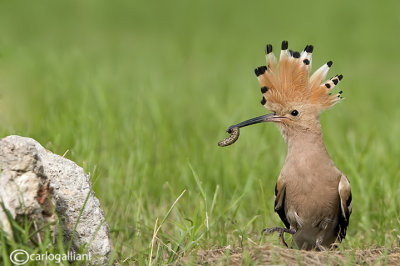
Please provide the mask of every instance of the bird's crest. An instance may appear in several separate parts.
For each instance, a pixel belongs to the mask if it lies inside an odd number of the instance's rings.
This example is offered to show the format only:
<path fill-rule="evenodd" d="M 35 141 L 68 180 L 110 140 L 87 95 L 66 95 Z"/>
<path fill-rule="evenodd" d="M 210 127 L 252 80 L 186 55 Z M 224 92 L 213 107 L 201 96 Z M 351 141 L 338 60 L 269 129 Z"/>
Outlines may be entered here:
<path fill-rule="evenodd" d="M 273 111 L 276 105 L 285 106 L 290 103 L 305 105 L 310 104 L 314 106 L 320 111 L 327 109 L 331 107 L 342 99 L 341 92 L 335 94 L 331 93 L 332 90 L 344 76 L 337 75 L 325 81 L 327 73 L 333 62 L 329 61 L 313 73 L 310 78 L 309 73 L 311 69 L 313 46 L 308 44 L 301 53 L 288 50 L 288 42 L 283 40 L 280 54 L 279 67 L 272 51 L 272 45 L 268 44 L 266 47 L 266 56 L 267 66 L 262 66 L 255 69 L 255 73 L 261 85 L 261 91 L 263 95 L 261 104 Z"/>

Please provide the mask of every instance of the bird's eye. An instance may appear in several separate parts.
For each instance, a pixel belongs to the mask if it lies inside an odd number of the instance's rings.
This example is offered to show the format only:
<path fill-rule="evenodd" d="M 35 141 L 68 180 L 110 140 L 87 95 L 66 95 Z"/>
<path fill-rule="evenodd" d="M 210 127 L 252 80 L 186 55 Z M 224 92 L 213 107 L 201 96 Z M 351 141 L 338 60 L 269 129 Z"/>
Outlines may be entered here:
<path fill-rule="evenodd" d="M 296 116 L 300 113 L 296 110 L 293 110 L 291 113 L 292 116 Z"/>

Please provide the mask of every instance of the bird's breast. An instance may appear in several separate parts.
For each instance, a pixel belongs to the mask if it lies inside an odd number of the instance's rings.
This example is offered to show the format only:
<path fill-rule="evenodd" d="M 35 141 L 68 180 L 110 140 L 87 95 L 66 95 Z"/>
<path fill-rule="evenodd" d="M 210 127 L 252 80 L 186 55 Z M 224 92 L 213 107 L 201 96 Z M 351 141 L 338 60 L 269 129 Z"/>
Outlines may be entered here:
<path fill-rule="evenodd" d="M 338 182 L 335 178 L 328 178 L 315 175 L 310 175 L 306 176 L 298 176 L 298 178 L 286 178 L 285 209 L 286 215 L 290 224 L 299 227 L 307 225 L 314 226 L 324 226 L 321 221 L 327 222 L 332 220 L 332 222 L 335 220 L 338 212 L 339 205 Z"/>

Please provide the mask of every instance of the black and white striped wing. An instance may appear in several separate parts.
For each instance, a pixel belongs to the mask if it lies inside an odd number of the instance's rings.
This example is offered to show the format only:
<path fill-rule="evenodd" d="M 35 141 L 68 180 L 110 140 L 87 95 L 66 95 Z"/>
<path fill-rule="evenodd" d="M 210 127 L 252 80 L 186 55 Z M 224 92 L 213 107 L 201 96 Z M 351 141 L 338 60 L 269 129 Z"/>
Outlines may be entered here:
<path fill-rule="evenodd" d="M 339 219 L 338 225 L 337 228 L 338 239 L 340 242 L 345 238 L 347 229 L 349 222 L 350 216 L 352 212 L 352 197 L 350 183 L 345 175 L 342 175 L 339 183 L 338 190 L 340 198 Z"/>
<path fill-rule="evenodd" d="M 275 212 L 277 212 L 280 218 L 285 225 L 289 230 L 290 226 L 290 225 L 287 219 L 285 211 L 285 196 L 286 188 L 285 184 L 282 180 L 281 177 L 279 177 L 276 184 L 275 189 L 275 197 L 274 208 Z"/>

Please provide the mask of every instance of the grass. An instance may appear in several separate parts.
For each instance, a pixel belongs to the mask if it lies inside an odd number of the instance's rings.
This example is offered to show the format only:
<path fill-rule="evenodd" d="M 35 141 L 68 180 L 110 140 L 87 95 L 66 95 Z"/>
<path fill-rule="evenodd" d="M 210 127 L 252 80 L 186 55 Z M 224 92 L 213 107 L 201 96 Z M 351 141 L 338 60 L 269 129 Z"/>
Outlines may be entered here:
<path fill-rule="evenodd" d="M 11 237 L 0 227 L 1 251 L 0 263 L 6 266 L 13 265 L 9 258 L 16 251 L 18 255 L 18 250 L 23 250 L 29 254 L 45 254 L 46 252 L 49 254 L 66 254 L 69 249 L 66 248 L 63 243 L 63 236 L 61 222 L 57 217 L 54 222 L 50 222 L 39 228 L 36 223 L 26 216 L 21 216 L 21 215 L 14 219 L 11 214 L 6 208 L 2 202 L 0 207 L 7 215 L 7 219 L 10 225 L 10 229 L 12 233 Z M 23 261 L 27 258 L 25 254 L 21 253 L 15 258 Z M 35 265 L 35 261 L 29 261 L 29 259 L 25 265 Z M 56 261 L 47 261 L 48 265 L 57 265 Z M 51 226 L 55 232 L 50 229 Z"/>
<path fill-rule="evenodd" d="M 259 103 L 261 97 L 253 69 L 264 63 L 263 45 L 271 41 L 276 51 L 282 39 L 287 39 L 291 48 L 299 50 L 309 43 L 314 44 L 314 69 L 329 60 L 335 61 L 330 74 L 344 74 L 340 87 L 346 100 L 321 116 L 327 149 L 337 165 L 350 178 L 353 195 L 353 212 L 343 250 L 369 249 L 375 247 L 400 247 L 400 197 L 398 157 L 400 153 L 400 132 L 398 100 L 400 95 L 398 74 L 400 70 L 396 53 L 400 40 L 397 34 L 400 23 L 397 12 L 400 6 L 399 2 L 366 2 L 361 5 L 342 0 L 331 6 L 319 1 L 312 1 L 308 4 L 295 2 L 255 1 L 251 4 L 241 4 L 235 1 L 202 2 L 172 1 L 163 2 L 127 1 L 60 1 L 56 4 L 50 1 L 30 6 L 20 2 L 0 2 L 0 136 L 15 134 L 32 137 L 53 152 L 66 155 L 90 172 L 94 180 L 94 190 L 101 203 L 111 230 L 117 264 L 171 263 L 198 252 L 227 246 L 248 249 L 253 245 L 278 244 L 277 236 L 265 237 L 260 234 L 262 228 L 282 224 L 273 210 L 273 189 L 286 154 L 286 145 L 274 125 L 262 125 L 244 129 L 238 142 L 228 148 L 220 148 L 215 144 L 226 136 L 225 129 L 231 124 L 267 112 Z M 251 265 L 251 251 L 242 259 Z"/>
<path fill-rule="evenodd" d="M 4 230 L 0 227 L 0 261 L 3 266 L 14 265 L 15 262 L 19 262 L 19 265 L 51 265 L 68 264 L 68 261 L 75 257 L 77 264 L 86 264 L 89 262 L 87 244 L 79 246 L 77 250 L 71 248 L 75 233 L 83 212 L 86 206 L 88 198 L 92 191 L 90 191 L 86 198 L 73 229 L 71 239 L 64 238 L 62 217 L 60 217 L 56 214 L 48 216 L 43 215 L 41 220 L 32 219 L 32 215 L 26 215 L 18 214 L 18 210 L 15 218 L 9 210 L 8 210 L 4 203 L 0 201 L 0 208 L 5 214 L 7 222 L 2 224 L 9 224 L 8 230 Z M 49 215 L 54 207 L 50 204 L 45 210 Z M 111 265 L 114 259 L 111 259 L 108 264 Z M 91 260 L 97 260 L 93 256 Z"/>

